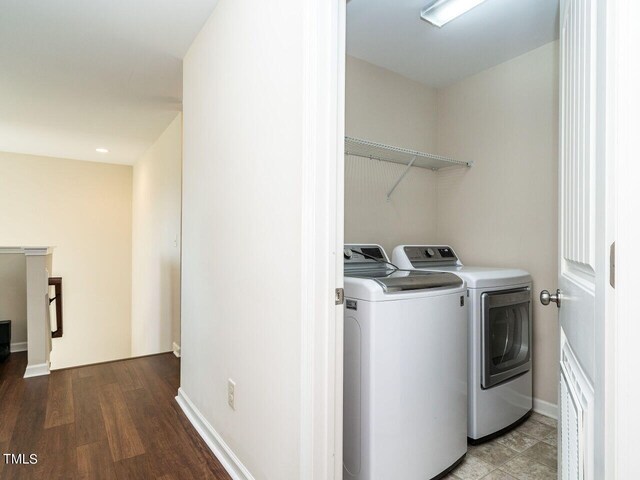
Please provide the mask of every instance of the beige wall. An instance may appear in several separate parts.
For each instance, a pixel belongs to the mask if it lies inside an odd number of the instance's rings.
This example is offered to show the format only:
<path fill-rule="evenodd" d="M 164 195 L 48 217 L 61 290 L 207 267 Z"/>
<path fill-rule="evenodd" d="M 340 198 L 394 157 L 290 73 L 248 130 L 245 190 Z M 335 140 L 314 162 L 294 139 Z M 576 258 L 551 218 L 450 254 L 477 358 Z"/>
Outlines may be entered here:
<path fill-rule="evenodd" d="M 0 153 L 0 246 L 54 246 L 52 275 L 63 277 L 64 299 L 64 337 L 54 340 L 51 357 L 52 369 L 127 357 L 131 354 L 130 320 L 131 312 L 131 211 L 132 167 L 121 166 L 7 153 Z"/>
<path fill-rule="evenodd" d="M 386 195 L 406 167 L 399 165 L 356 157 L 347 156 L 345 176 L 345 242 L 350 243 L 381 243 L 390 256 L 393 247 L 400 243 L 426 242 L 435 241 L 436 231 L 436 174 L 429 169 L 415 168 L 407 175 L 388 201 Z M 436 90 L 387 70 L 348 55 L 346 73 L 346 134 L 352 137 L 435 153 L 436 147 Z"/>
<path fill-rule="evenodd" d="M 131 349 L 134 356 L 170 351 L 173 343 L 180 344 L 180 269 L 181 201 L 182 137 L 182 114 L 178 115 L 151 147 L 135 164 L 133 170 L 133 227 Z"/>
<path fill-rule="evenodd" d="M 256 479 L 298 480 L 300 469 L 301 380 L 300 326 L 301 270 L 301 169 L 303 110 L 302 73 L 303 3 L 296 0 L 274 0 L 257 15 L 254 0 L 221 0 L 184 58 L 182 341 L 181 389 Z M 227 378 L 235 380 L 235 411 L 227 405 Z"/>
<path fill-rule="evenodd" d="M 438 91 L 438 153 L 476 162 L 469 171 L 459 169 L 438 173 L 438 241 L 453 245 L 465 263 L 490 266 L 510 266 L 524 268 L 532 274 L 534 285 L 534 396 L 555 405 L 557 397 L 558 348 L 558 325 L 556 308 L 542 306 L 536 298 L 541 289 L 554 290 L 557 283 L 557 241 L 558 95 L 557 46 L 555 42 Z"/>
<path fill-rule="evenodd" d="M 490 266 L 512 266 L 526 269 L 533 274 L 535 298 L 542 288 L 553 289 L 557 282 L 557 142 L 558 110 L 557 46 L 554 42 L 446 88 L 435 90 L 355 58 L 347 57 L 346 114 L 347 135 L 369 140 L 423 150 L 475 162 L 471 170 L 456 168 L 434 172 L 413 167 L 387 203 L 385 194 L 403 171 L 403 166 L 347 156 L 345 176 L 345 242 L 379 242 L 390 252 L 395 245 L 403 243 L 450 243 L 465 263 Z M 552 404 L 556 403 L 558 348 L 557 312 L 551 308 L 543 308 L 536 299 L 534 306 L 534 395 Z"/>
<path fill-rule="evenodd" d="M 15 254 L 4 254 L 0 252 L 0 320 L 12 320 L 12 337 L 11 344 L 26 343 L 27 339 L 27 310 L 26 287 L 26 267 L 25 256 L 23 253 Z"/>

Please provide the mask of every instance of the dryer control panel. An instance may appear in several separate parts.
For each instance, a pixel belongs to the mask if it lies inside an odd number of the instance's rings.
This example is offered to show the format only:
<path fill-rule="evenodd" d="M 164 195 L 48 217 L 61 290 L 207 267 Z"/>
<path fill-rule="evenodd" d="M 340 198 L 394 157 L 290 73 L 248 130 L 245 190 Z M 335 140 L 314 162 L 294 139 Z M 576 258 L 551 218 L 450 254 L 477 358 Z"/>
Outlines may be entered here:
<path fill-rule="evenodd" d="M 439 245 L 441 246 L 405 246 L 404 251 L 411 264 L 416 268 L 435 266 L 455 266 L 460 264 L 458 258 L 453 249 L 449 246 Z"/>

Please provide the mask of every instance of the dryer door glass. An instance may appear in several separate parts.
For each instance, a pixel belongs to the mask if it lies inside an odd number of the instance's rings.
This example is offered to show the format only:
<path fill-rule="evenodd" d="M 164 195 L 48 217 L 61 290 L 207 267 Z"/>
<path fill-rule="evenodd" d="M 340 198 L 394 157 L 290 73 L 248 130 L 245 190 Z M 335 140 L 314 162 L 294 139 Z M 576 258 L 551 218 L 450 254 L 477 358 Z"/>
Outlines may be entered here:
<path fill-rule="evenodd" d="M 482 352 L 483 356 L 482 387 L 486 389 L 527 371 L 530 369 L 531 359 L 530 341 L 531 337 L 531 294 L 528 289 L 519 291 L 483 293 L 482 298 L 483 315 L 482 324 Z"/>

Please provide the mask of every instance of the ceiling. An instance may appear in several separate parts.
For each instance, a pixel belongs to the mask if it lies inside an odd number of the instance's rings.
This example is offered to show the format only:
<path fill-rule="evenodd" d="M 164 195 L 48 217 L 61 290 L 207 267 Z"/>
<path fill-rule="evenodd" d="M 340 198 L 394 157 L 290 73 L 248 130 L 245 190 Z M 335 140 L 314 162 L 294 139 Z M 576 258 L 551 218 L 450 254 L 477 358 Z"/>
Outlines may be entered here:
<path fill-rule="evenodd" d="M 347 53 L 361 59 L 434 87 L 442 87 L 518 56 L 558 38 L 558 0 L 489 0 L 439 29 L 420 19 L 420 13 L 428 0 L 350 0 L 347 6 Z"/>
<path fill-rule="evenodd" d="M 143 154 L 182 109 L 182 58 L 216 5 L 216 0 L 0 0 L 0 151 L 16 152 L 112 163 L 132 164 Z M 435 87 L 446 85 L 517 56 L 557 38 L 558 0 L 490 0 L 439 29 L 421 20 L 418 14 L 427 0 L 350 0 L 347 9 L 347 50 L 349 54 Z M 96 153 L 97 147 L 108 148 L 109 154 Z"/>
<path fill-rule="evenodd" d="M 114 163 L 131 164 L 145 152 L 181 110 L 182 92 L 182 58 L 216 5 L 216 0 L 1 0 L 0 11 L 0 151 L 16 152 Z M 96 153 L 98 147 L 108 148 L 109 154 Z"/>

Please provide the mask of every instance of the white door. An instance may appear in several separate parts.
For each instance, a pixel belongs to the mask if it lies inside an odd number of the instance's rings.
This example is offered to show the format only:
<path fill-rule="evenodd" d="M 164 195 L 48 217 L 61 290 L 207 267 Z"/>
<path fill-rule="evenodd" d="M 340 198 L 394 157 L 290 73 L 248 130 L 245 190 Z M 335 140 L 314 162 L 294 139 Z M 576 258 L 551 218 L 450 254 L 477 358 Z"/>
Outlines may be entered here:
<path fill-rule="evenodd" d="M 560 327 L 559 428 L 559 479 L 602 479 L 604 447 L 602 442 L 604 423 L 603 391 L 604 313 L 602 303 L 608 278 L 605 237 L 606 225 L 606 159 L 605 155 L 606 125 L 605 80 L 606 76 L 604 0 L 560 0 L 560 82 L 559 275 L 558 307 Z"/>

